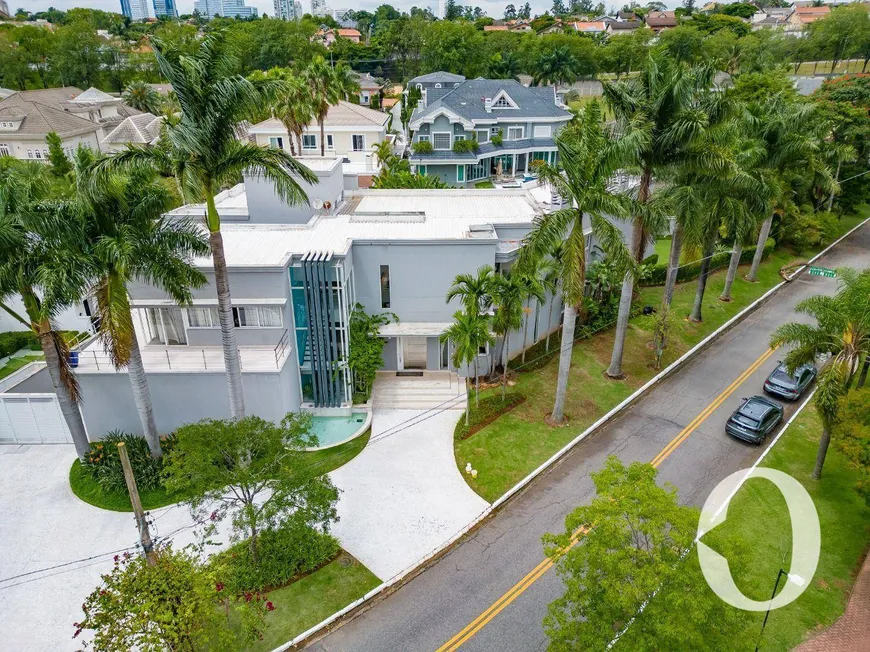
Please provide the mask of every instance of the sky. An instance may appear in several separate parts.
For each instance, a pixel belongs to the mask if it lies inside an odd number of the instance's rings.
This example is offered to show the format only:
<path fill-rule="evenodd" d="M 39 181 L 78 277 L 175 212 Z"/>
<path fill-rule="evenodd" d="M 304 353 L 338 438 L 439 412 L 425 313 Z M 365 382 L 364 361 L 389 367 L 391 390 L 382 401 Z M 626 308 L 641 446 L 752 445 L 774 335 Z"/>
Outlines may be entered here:
<path fill-rule="evenodd" d="M 11 10 L 23 6 L 29 11 L 34 12 L 45 10 L 51 6 L 64 10 L 79 6 L 120 13 L 120 0 L 7 0 Z M 488 0 L 458 0 L 458 4 L 479 6 L 494 18 L 500 18 L 506 6 L 511 0 L 496 1 Z M 328 0 L 327 4 L 334 9 L 347 8 L 372 10 L 384 2 L 380 1 L 351 0 Z M 400 11 L 408 11 L 413 6 L 424 7 L 430 5 L 434 11 L 437 7 L 437 0 L 397 0 L 389 3 Z M 265 13 L 271 16 L 274 12 L 272 0 L 246 0 L 246 5 L 257 7 L 261 15 Z M 530 0 L 533 15 L 542 13 L 551 6 L 553 0 Z M 176 0 L 179 13 L 193 13 L 193 0 Z M 626 1 L 605 0 L 605 6 L 621 7 Z M 674 0 L 665 0 L 665 4 L 672 7 L 678 6 L 681 2 Z M 302 0 L 303 9 L 307 12 L 311 6 L 310 0 Z M 512 1 L 517 7 L 524 3 L 517 0 Z M 149 0 L 149 5 L 153 15 L 153 1 Z"/>

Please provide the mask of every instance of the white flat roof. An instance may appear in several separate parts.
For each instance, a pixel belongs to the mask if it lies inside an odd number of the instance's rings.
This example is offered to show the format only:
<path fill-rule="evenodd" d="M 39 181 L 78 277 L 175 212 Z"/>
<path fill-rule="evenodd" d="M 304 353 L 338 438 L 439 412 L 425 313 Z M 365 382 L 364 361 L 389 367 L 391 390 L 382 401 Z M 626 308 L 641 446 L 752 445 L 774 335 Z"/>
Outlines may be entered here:
<path fill-rule="evenodd" d="M 529 224 L 544 210 L 526 190 L 369 190 L 351 193 L 336 215 L 317 216 L 305 225 L 245 224 L 223 224 L 222 230 L 226 259 L 229 267 L 273 267 L 285 265 L 290 255 L 323 252 L 339 255 L 346 254 L 353 241 L 499 240 L 493 225 Z M 195 260 L 202 267 L 211 267 L 210 256 Z"/>

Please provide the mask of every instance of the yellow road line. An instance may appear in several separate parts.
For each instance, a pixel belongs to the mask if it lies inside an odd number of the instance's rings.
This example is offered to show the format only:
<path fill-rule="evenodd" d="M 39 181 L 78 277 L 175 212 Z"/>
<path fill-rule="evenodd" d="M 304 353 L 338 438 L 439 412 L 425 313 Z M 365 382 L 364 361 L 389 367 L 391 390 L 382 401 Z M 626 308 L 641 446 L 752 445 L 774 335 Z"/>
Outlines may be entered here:
<path fill-rule="evenodd" d="M 437 650 L 436 652 L 453 652 L 475 635 L 504 609 L 523 593 L 554 565 L 555 559 L 547 557 L 486 610 Z M 774 353 L 775 349 L 768 349 L 743 372 L 672 440 L 665 447 L 651 462 L 652 466 L 657 467 L 666 459 L 739 387 Z M 572 534 L 571 543 L 559 552 L 560 557 L 578 543 L 587 530 L 581 527 Z"/>

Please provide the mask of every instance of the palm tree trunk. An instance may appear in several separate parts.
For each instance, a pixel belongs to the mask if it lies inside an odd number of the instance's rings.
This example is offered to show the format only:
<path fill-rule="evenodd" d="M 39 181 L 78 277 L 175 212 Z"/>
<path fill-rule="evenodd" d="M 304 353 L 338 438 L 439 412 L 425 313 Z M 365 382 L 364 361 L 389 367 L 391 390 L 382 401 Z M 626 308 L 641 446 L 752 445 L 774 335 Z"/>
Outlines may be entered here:
<path fill-rule="evenodd" d="M 627 272 L 624 277 L 620 297 L 614 345 L 610 364 L 604 375 L 615 380 L 625 378 L 621 367 L 623 358 L 625 339 L 630 315 L 634 283 L 632 272 Z"/>
<path fill-rule="evenodd" d="M 732 300 L 731 293 L 733 283 L 736 277 L 742 251 L 742 247 L 739 243 L 735 242 L 730 261 L 726 277 L 725 286 L 719 299 L 724 302 L 729 302 Z"/>
<path fill-rule="evenodd" d="M 827 427 L 823 427 L 823 430 L 819 445 L 815 466 L 812 474 L 813 478 L 817 480 L 821 478 L 822 471 L 831 437 L 830 429 Z"/>
<path fill-rule="evenodd" d="M 868 373 L 870 370 L 870 352 L 865 356 L 864 362 L 857 386 L 857 389 L 863 389 Z"/>
<path fill-rule="evenodd" d="M 38 325 L 38 337 L 45 359 L 49 375 L 63 416 L 70 432 L 79 460 L 85 461 L 90 449 L 89 442 L 79 407 L 63 378 L 62 365 L 67 363 L 62 360 L 50 324 L 47 320 Z"/>
<path fill-rule="evenodd" d="M 502 386 L 502 400 L 505 401 L 507 376 L 509 360 L 509 329 L 505 334 L 503 353 L 503 363 Z"/>
<path fill-rule="evenodd" d="M 679 270 L 679 262 L 681 253 L 683 234 L 682 227 L 677 223 L 672 238 L 671 249 L 669 255 L 668 267 L 665 288 L 663 295 L 663 306 L 667 308 L 671 305 Z"/>
<path fill-rule="evenodd" d="M 773 218 L 772 214 L 765 219 L 762 225 L 759 234 L 759 236 L 750 271 L 745 280 L 751 282 L 757 282 L 757 276 L 758 270 L 763 254 L 764 247 L 770 232 Z"/>
<path fill-rule="evenodd" d="M 827 206 L 827 212 L 831 212 L 835 194 L 833 188 L 829 195 Z M 838 182 L 841 169 L 841 161 L 838 161 L 834 182 Z"/>
<path fill-rule="evenodd" d="M 572 355 L 574 332 L 577 311 L 575 306 L 565 303 L 564 318 L 562 328 L 562 333 L 556 394 L 551 420 L 554 425 L 560 425 L 564 420 L 564 408 L 567 392 L 567 387 Z"/>
<path fill-rule="evenodd" d="M 634 220 L 632 239 L 632 254 L 636 262 L 639 263 L 643 261 L 647 240 L 649 235 L 641 217 L 637 215 Z M 645 168 L 641 176 L 638 191 L 638 202 L 645 205 L 649 200 L 652 175 L 652 170 L 649 168 Z"/>
<path fill-rule="evenodd" d="M 143 429 L 143 433 L 153 458 L 158 459 L 162 456 L 159 433 L 157 429 L 153 411 L 153 405 L 149 386 L 145 372 L 138 341 L 135 334 L 133 334 L 131 344 L 129 360 L 127 366 L 129 378 L 135 403 Z"/>
<path fill-rule="evenodd" d="M 528 313 L 524 312 L 524 322 L 523 337 L 522 348 L 521 361 L 524 365 L 526 356 L 527 342 L 527 335 L 529 318 Z M 528 302 L 526 302 L 526 309 L 528 306 Z"/>
<path fill-rule="evenodd" d="M 324 157 L 325 155 L 325 131 L 324 120 L 325 116 L 319 118 L 320 136 L 320 144 L 321 156 Z"/>
<path fill-rule="evenodd" d="M 466 385 L 466 401 L 465 420 L 465 424 L 467 428 L 469 425 L 469 416 L 470 406 L 468 402 L 467 396 L 469 388 L 468 378 L 465 379 Z"/>
<path fill-rule="evenodd" d="M 708 235 L 708 241 L 702 253 L 703 257 L 701 265 L 700 275 L 698 281 L 694 303 L 689 319 L 692 322 L 702 322 L 702 306 L 708 278 L 712 255 L 714 250 L 716 233 L 714 232 Z"/>
<path fill-rule="evenodd" d="M 554 292 L 549 306 L 548 313 L 547 331 L 546 342 L 546 352 L 549 352 L 550 339 L 552 328 L 552 317 L 553 307 L 557 299 L 556 300 L 557 294 Z"/>
<path fill-rule="evenodd" d="M 478 361 L 479 356 L 475 356 L 474 368 L 475 378 L 475 404 L 476 408 L 479 408 L 479 384 Z"/>
<path fill-rule="evenodd" d="M 221 232 L 210 228 L 209 237 L 213 260 L 218 302 L 218 308 L 222 339 L 224 360 L 229 392 L 231 415 L 233 419 L 240 419 L 245 417 L 245 411 L 241 372 L 241 365 L 239 351 L 237 346 L 232 309 L 232 304 Z M 207 199 L 209 212 L 214 210 L 214 200 L 209 192 Z"/>

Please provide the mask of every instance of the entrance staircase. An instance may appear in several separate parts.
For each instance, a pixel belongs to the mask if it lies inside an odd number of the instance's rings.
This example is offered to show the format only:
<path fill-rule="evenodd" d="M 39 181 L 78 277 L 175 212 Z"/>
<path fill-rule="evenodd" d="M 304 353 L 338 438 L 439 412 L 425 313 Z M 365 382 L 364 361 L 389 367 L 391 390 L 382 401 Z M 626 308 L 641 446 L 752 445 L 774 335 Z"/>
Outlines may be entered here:
<path fill-rule="evenodd" d="M 415 410 L 446 409 L 464 410 L 466 405 L 466 393 L 464 379 L 459 378 L 456 373 L 448 371 L 422 371 L 416 376 L 399 375 L 394 371 L 378 372 L 373 388 L 372 403 L 374 409 L 411 409 Z"/>

